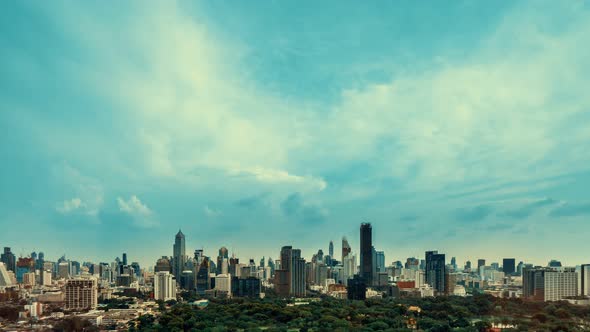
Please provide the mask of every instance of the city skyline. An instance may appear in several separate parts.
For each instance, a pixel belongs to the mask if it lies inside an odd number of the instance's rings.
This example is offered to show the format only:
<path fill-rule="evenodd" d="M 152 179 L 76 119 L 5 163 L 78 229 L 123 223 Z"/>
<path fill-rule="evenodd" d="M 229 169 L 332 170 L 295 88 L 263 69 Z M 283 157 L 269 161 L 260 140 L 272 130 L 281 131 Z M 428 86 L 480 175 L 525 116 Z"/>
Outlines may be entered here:
<path fill-rule="evenodd" d="M 406 259 L 413 258 L 426 262 L 429 253 L 436 253 L 441 251 L 444 261 L 447 265 L 455 263 L 458 268 L 463 268 L 469 262 L 475 267 L 497 264 L 503 268 L 508 260 L 511 264 L 511 269 L 515 269 L 516 264 L 520 262 L 534 266 L 548 266 L 552 262 L 558 262 L 566 266 L 585 266 L 587 261 L 573 262 L 561 257 L 551 257 L 544 261 L 531 260 L 517 254 L 499 257 L 493 256 L 469 256 L 450 254 L 443 248 L 434 249 L 429 248 L 415 255 L 395 256 L 385 252 L 385 266 L 390 266 L 395 262 L 405 263 Z M 57 262 L 59 257 L 65 257 L 69 260 L 76 261 L 80 263 L 87 262 L 97 263 L 102 262 L 109 262 L 119 259 L 123 262 L 138 262 L 141 266 L 149 269 L 155 267 L 158 259 L 162 257 L 173 259 L 177 257 L 176 247 L 181 234 L 183 245 L 185 245 L 186 236 L 180 229 L 170 244 L 171 249 L 168 254 L 164 253 L 147 260 L 134 258 L 131 254 L 132 259 L 128 259 L 130 251 L 126 250 L 121 251 L 115 256 L 111 258 L 106 257 L 90 259 L 80 259 L 64 253 L 57 255 L 40 250 L 16 252 L 14 247 L 0 244 L 1 247 L 11 249 L 11 253 L 15 255 L 16 259 L 20 257 L 30 257 L 32 253 L 43 254 L 47 261 Z M 273 253 L 261 254 L 250 256 L 240 255 L 237 250 L 227 249 L 224 245 L 209 248 L 199 247 L 188 247 L 180 257 L 191 258 L 194 252 L 198 251 L 218 264 L 218 254 L 223 250 L 227 250 L 227 257 L 235 257 L 244 261 L 251 259 L 256 262 L 261 258 L 276 260 L 281 260 L 281 247 L 294 248 L 298 246 L 294 243 L 280 245 Z M 361 245 L 359 241 L 350 240 L 344 235 L 340 240 L 345 240 L 352 250 L 348 253 L 358 257 L 359 275 L 362 275 Z M 329 240 L 324 247 L 320 246 L 316 249 L 297 249 L 301 257 L 309 261 L 319 251 L 324 251 L 324 257 L 328 254 L 328 249 L 333 240 Z M 380 244 L 369 243 L 373 253 L 382 252 Z M 340 252 L 335 252 L 335 257 L 331 257 L 342 264 Z M 371 263 L 369 258 L 370 270 L 375 271 L 374 261 Z M 374 233 L 370 230 L 368 235 L 372 243 Z M 358 243 L 357 247 L 350 246 L 350 242 Z M 171 274 L 175 274 L 176 269 L 173 264 Z M 362 237 L 358 231 L 357 238 Z M 342 249 L 341 245 L 335 249 Z M 182 261 L 181 266 L 186 262 Z M 370 229 L 372 225 L 368 223 Z"/>
<path fill-rule="evenodd" d="M 201 247 L 211 256 L 223 245 L 240 257 L 275 257 L 282 246 L 291 245 L 307 257 L 333 240 L 338 254 L 341 237 L 346 236 L 359 260 L 358 223 L 365 221 L 372 223 L 374 247 L 385 252 L 386 264 L 434 250 L 474 263 L 479 258 L 500 262 L 505 256 L 541 264 L 556 258 L 571 266 L 586 263 L 590 230 L 590 131 L 590 95 L 586 93 L 590 60 L 586 39 L 590 32 L 590 7 L 585 1 L 524 1 L 500 3 L 383 3 L 327 2 L 305 6 L 297 2 L 127 2 L 107 7 L 98 2 L 53 2 L 13 1 L 0 3 L 0 153 L 3 157 L 0 175 L 0 243 L 17 254 L 43 250 L 50 258 L 73 252 L 88 260 L 113 259 L 124 252 L 143 264 L 153 265 L 158 257 L 172 254 L 170 237 L 181 228 L 186 235 L 186 253 Z"/>

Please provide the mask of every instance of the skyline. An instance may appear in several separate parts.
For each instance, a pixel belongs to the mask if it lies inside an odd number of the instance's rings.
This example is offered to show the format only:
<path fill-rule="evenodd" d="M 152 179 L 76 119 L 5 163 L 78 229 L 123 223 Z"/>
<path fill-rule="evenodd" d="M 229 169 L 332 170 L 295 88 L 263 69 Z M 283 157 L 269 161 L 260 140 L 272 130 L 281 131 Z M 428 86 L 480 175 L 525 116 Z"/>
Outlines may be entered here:
<path fill-rule="evenodd" d="M 460 267 L 464 266 L 469 261 L 473 267 L 478 265 L 478 261 L 483 260 L 487 266 L 494 264 L 499 264 L 503 266 L 503 261 L 507 259 L 512 259 L 516 265 L 520 262 L 534 266 L 548 266 L 550 262 L 557 261 L 566 266 L 580 266 L 588 263 L 580 262 L 569 262 L 561 257 L 553 257 L 543 262 L 532 261 L 526 258 L 517 256 L 495 257 L 492 256 L 484 257 L 457 256 L 448 254 L 442 247 L 438 249 L 429 249 L 420 254 L 404 257 L 392 257 L 385 251 L 385 265 L 389 266 L 398 261 L 405 265 L 406 259 L 415 258 L 421 261 L 426 259 L 426 253 L 431 252 L 437 252 L 447 256 L 446 263 L 451 264 L 455 263 Z M 206 256 L 214 260 L 217 256 L 218 251 L 223 248 L 227 249 L 229 257 L 235 257 L 243 260 L 243 263 L 251 259 L 258 264 L 259 259 L 264 258 L 266 263 L 271 258 L 273 262 L 280 259 L 280 249 L 286 246 L 294 248 L 298 246 L 294 243 L 285 243 L 278 248 L 274 259 L 272 254 L 241 257 L 238 252 L 223 245 L 217 248 L 191 247 L 186 247 L 186 234 L 179 230 L 184 236 L 183 240 L 186 248 L 185 253 L 188 258 L 193 257 L 193 252 L 199 250 Z M 43 253 L 47 261 L 58 261 L 58 258 L 63 256 L 68 260 L 77 261 L 80 263 L 86 262 L 97 263 L 108 263 L 111 261 L 102 256 L 99 260 L 85 259 L 79 259 L 67 253 L 57 255 L 52 259 L 53 256 L 42 250 L 16 252 L 14 247 L 2 245 L 3 248 L 8 247 L 18 260 L 19 257 L 29 257 L 34 251 L 36 254 Z M 162 257 L 166 257 L 171 258 L 176 256 L 175 250 L 177 234 L 174 241 L 171 242 L 172 249 L 171 254 L 164 254 L 156 257 L 151 261 L 134 260 L 133 255 L 129 255 L 129 251 L 121 251 L 117 256 L 112 258 L 112 260 L 121 259 L 131 262 L 137 262 L 144 268 L 153 268 L 157 260 Z M 320 247 L 314 250 L 297 249 L 301 251 L 301 257 L 309 261 L 320 250 L 324 251 L 324 255 L 328 255 L 329 244 L 325 247 Z M 346 239 L 348 244 L 353 243 L 359 243 L 358 248 L 352 247 L 351 254 L 357 257 L 359 270 L 361 265 L 360 261 L 361 251 L 359 241 L 352 241 L 346 237 L 342 237 L 336 249 L 342 249 L 342 240 Z M 342 251 L 336 250 L 334 259 L 340 261 Z M 382 252 L 379 246 L 371 245 L 376 251 Z M 330 239 L 329 243 L 334 242 Z"/>
<path fill-rule="evenodd" d="M 202 247 L 210 256 L 223 245 L 240 257 L 277 257 L 282 245 L 295 245 L 307 257 L 333 240 L 339 249 L 341 236 L 346 236 L 358 256 L 358 223 L 366 221 L 373 225 L 373 244 L 385 252 L 387 263 L 435 250 L 460 258 L 467 251 L 471 260 L 510 257 L 542 264 L 556 258 L 568 265 L 586 264 L 590 226 L 590 96 L 587 92 L 590 50 L 585 41 L 590 32 L 589 2 L 435 3 L 430 4 L 329 2 L 304 6 L 297 2 L 127 2 L 108 7 L 97 3 L 19 1 L 0 3 L 0 153 L 3 157 L 0 175 L 0 246 L 10 246 L 16 254 L 42 250 L 51 258 L 74 252 L 90 260 L 113 259 L 124 252 L 143 264 L 153 265 L 161 255 L 171 256 L 174 233 L 181 228 L 186 236 L 187 253 Z"/>

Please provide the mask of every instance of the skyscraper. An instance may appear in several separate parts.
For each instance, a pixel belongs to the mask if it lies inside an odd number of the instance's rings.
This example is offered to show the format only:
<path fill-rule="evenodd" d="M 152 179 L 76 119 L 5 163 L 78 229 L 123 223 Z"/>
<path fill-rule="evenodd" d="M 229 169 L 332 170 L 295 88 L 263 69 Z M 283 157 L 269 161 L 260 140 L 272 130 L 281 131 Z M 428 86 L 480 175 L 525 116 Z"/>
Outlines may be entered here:
<path fill-rule="evenodd" d="M 523 268 L 523 297 L 541 301 L 559 301 L 565 298 L 577 295 L 577 285 L 578 279 L 575 269 L 566 267 L 559 269 L 548 267 L 542 267 L 528 268 Z"/>
<path fill-rule="evenodd" d="M 157 300 L 167 301 L 170 300 L 176 300 L 176 282 L 173 275 L 172 275 L 167 271 L 161 271 L 156 273 L 154 277 L 154 299 Z"/>
<path fill-rule="evenodd" d="M 581 265 L 580 276 L 580 294 L 583 296 L 590 296 L 590 264 L 583 264 Z"/>
<path fill-rule="evenodd" d="M 291 255 L 291 266 L 290 277 L 291 275 L 290 295 L 296 297 L 305 297 L 306 293 L 306 284 L 305 263 L 305 259 L 301 255 L 301 249 L 293 249 Z"/>
<path fill-rule="evenodd" d="M 185 237 L 183 233 L 179 230 L 175 237 L 175 242 L 173 248 L 173 273 L 177 280 L 179 280 L 182 272 L 183 271 L 186 258 L 185 249 Z"/>
<path fill-rule="evenodd" d="M 360 275 L 365 281 L 366 285 L 371 285 L 373 281 L 373 264 L 372 253 L 373 249 L 372 240 L 372 227 L 370 223 L 362 223 L 360 227 Z"/>
<path fill-rule="evenodd" d="M 217 270 L 217 274 L 219 274 L 223 273 L 222 268 L 223 270 L 224 260 L 225 260 L 227 264 L 227 261 L 229 257 L 227 248 L 223 246 L 219 249 L 218 253 L 216 269 Z M 224 272 L 227 273 L 227 271 Z"/>
<path fill-rule="evenodd" d="M 345 258 L 348 254 L 352 253 L 351 252 L 351 248 L 348 242 L 346 237 L 343 237 L 342 240 L 342 252 L 341 259 L 343 263 Z"/>
<path fill-rule="evenodd" d="M 98 302 L 98 296 L 97 280 L 92 277 L 90 278 L 80 278 L 67 280 L 65 287 L 65 310 L 77 310 L 96 309 Z"/>
<path fill-rule="evenodd" d="M 484 259 L 478 259 L 477 267 L 477 271 L 479 272 L 481 267 L 486 265 L 486 260 Z"/>
<path fill-rule="evenodd" d="M 280 269 L 275 269 L 275 278 L 274 282 L 275 286 L 275 290 L 278 296 L 284 297 L 288 297 L 291 291 L 291 275 L 292 253 L 292 246 L 283 246 L 280 253 Z"/>
<path fill-rule="evenodd" d="M 445 254 L 440 254 L 436 251 L 428 251 L 425 254 L 426 266 L 425 273 L 426 281 L 438 294 L 442 294 L 446 291 Z"/>
<path fill-rule="evenodd" d="M 334 259 L 334 247 L 333 242 L 334 241 L 330 240 L 329 245 L 329 252 L 330 258 Z"/>
<path fill-rule="evenodd" d="M 4 247 L 4 252 L 0 255 L 0 259 L 5 265 L 7 270 L 10 271 L 16 272 L 16 256 L 11 252 L 11 248 L 9 247 Z"/>
<path fill-rule="evenodd" d="M 502 269 L 506 276 L 507 275 L 511 275 L 515 274 L 516 270 L 516 266 L 515 259 L 513 258 L 504 258 L 503 260 L 503 264 Z"/>

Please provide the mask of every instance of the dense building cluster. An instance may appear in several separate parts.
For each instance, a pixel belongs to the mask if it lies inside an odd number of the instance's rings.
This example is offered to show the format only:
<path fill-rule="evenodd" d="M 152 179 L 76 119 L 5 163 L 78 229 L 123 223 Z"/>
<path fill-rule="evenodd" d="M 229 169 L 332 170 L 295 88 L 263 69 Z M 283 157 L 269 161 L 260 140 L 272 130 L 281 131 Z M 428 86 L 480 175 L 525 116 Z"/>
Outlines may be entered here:
<path fill-rule="evenodd" d="M 267 297 L 307 299 L 324 295 L 338 299 L 361 300 L 386 297 L 399 298 L 445 296 L 470 296 L 475 293 L 484 293 L 503 298 L 520 298 L 531 301 L 568 301 L 574 304 L 590 304 L 590 264 L 568 267 L 553 259 L 545 266 L 536 266 L 504 257 L 502 264 L 494 262 L 487 264 L 486 259 L 478 259 L 475 265 L 467 260 L 461 268 L 454 256 L 448 261 L 445 254 L 434 250 L 426 251 L 423 258 L 410 257 L 387 264 L 384 252 L 376 249 L 373 242 L 372 224 L 362 222 L 360 229 L 358 258 L 346 237 L 342 237 L 340 257 L 336 257 L 334 242 L 330 240 L 327 254 L 320 248 L 307 262 L 301 250 L 289 245 L 282 246 L 276 260 L 263 257 L 257 262 L 254 258 L 243 262 L 225 247 L 218 249 L 216 257 L 206 256 L 204 249 L 195 249 L 192 256 L 187 255 L 185 235 L 180 231 L 176 234 L 172 248 L 172 256 L 161 256 L 151 267 L 143 268 L 136 262 L 129 262 L 126 253 L 109 263 L 79 262 L 63 256 L 56 261 L 45 260 L 45 254 L 34 252 L 25 257 L 17 257 L 7 246 L 1 255 L 0 272 L 0 301 L 5 304 L 25 300 L 26 304 L 19 307 L 19 320 L 41 324 L 52 324 L 68 315 L 88 319 L 94 324 L 123 324 L 146 313 L 157 314 L 152 310 L 164 302 L 192 300 L 197 305 L 205 307 L 208 299 L 250 298 L 254 299 Z M 131 301 L 134 305 L 107 311 L 102 310 L 114 301 Z"/>

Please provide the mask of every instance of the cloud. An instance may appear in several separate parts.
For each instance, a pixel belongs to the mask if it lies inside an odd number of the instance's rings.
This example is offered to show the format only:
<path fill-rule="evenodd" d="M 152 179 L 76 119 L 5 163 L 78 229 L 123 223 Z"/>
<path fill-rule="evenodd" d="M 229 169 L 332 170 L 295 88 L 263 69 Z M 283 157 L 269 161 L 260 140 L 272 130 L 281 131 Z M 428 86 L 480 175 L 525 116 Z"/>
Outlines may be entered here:
<path fill-rule="evenodd" d="M 52 169 L 52 173 L 57 183 L 67 191 L 73 194 L 74 198 L 70 199 L 58 204 L 56 210 L 64 215 L 71 212 L 82 213 L 92 217 L 96 217 L 103 205 L 104 201 L 104 190 L 102 185 L 99 180 L 83 174 L 77 169 L 65 162 L 55 165 Z"/>
<path fill-rule="evenodd" d="M 117 199 L 118 206 L 120 211 L 125 213 L 133 217 L 135 226 L 144 227 L 148 228 L 156 226 L 158 223 L 153 217 L 153 212 L 146 204 L 142 203 L 140 199 L 136 195 L 132 195 L 128 200 L 124 200 L 123 198 L 119 197 Z"/>
<path fill-rule="evenodd" d="M 216 217 L 221 215 L 222 214 L 221 210 L 215 209 L 207 205 L 205 205 L 203 209 L 204 212 L 207 217 Z"/>
<path fill-rule="evenodd" d="M 327 186 L 326 180 L 309 176 L 300 176 L 291 174 L 284 170 L 268 169 L 260 167 L 255 167 L 250 169 L 232 169 L 228 172 L 231 176 L 240 177 L 250 177 L 264 183 L 279 184 L 301 184 L 315 190 L 320 191 L 324 190 Z"/>
<path fill-rule="evenodd" d="M 549 214 L 552 217 L 571 217 L 585 215 L 590 215 L 590 203 L 571 203 L 567 202 L 551 210 Z"/>
<path fill-rule="evenodd" d="M 66 214 L 72 212 L 80 208 L 83 208 L 85 205 L 81 200 L 80 198 L 73 198 L 69 200 L 64 200 L 64 201 L 58 204 L 57 203 L 56 210 L 61 213 Z"/>
<path fill-rule="evenodd" d="M 542 199 L 530 202 L 520 207 L 506 211 L 502 213 L 499 213 L 499 216 L 503 216 L 510 217 L 516 219 L 525 219 L 540 209 L 549 206 L 554 205 L 558 203 L 558 201 L 551 198 Z"/>
<path fill-rule="evenodd" d="M 468 208 L 457 209 L 454 215 L 459 221 L 464 222 L 477 222 L 482 220 L 486 218 L 494 212 L 494 208 L 488 205 L 479 205 L 474 207 Z"/>
<path fill-rule="evenodd" d="M 327 219 L 328 211 L 317 205 L 306 203 L 300 193 L 291 193 L 281 204 L 281 209 L 284 215 L 294 220 L 314 225 L 322 223 Z"/>
<path fill-rule="evenodd" d="M 253 209 L 268 205 L 267 199 L 270 193 L 266 192 L 260 194 L 246 197 L 242 198 L 235 202 L 235 205 L 242 208 Z"/>

